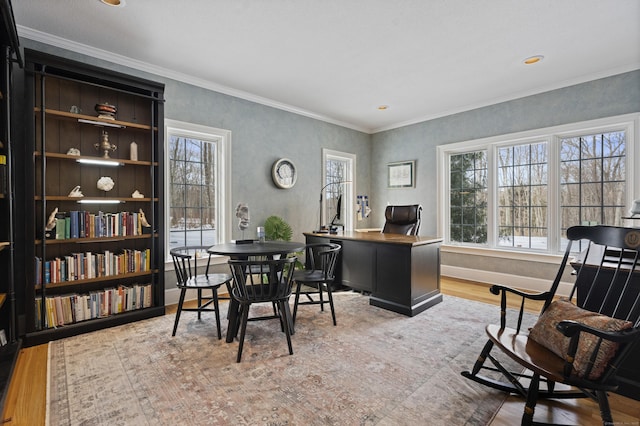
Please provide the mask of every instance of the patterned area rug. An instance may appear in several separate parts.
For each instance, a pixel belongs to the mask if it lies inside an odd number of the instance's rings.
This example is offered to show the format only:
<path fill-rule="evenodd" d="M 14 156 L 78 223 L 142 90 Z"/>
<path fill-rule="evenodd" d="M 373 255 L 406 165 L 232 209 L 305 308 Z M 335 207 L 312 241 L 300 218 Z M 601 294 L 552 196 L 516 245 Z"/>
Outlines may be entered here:
<path fill-rule="evenodd" d="M 333 327 L 330 312 L 320 312 L 318 306 L 304 306 L 299 309 L 293 341 L 294 355 L 289 357 L 285 337 L 276 321 L 257 321 L 248 324 L 242 363 L 235 363 L 238 341 L 229 344 L 216 338 L 213 314 L 199 322 L 194 313 L 183 313 L 176 337 L 171 337 L 174 314 L 50 342 L 47 425 L 411 425 L 488 425 L 504 400 L 504 395 L 463 378 L 459 373 L 471 367 L 486 340 L 484 326 L 499 320 L 498 307 L 444 295 L 443 302 L 412 318 L 368 305 L 368 298 L 355 293 L 347 292 L 335 295 L 338 327 Z M 270 307 L 252 307 L 252 316 Z M 226 318 L 226 302 L 221 317 Z"/>

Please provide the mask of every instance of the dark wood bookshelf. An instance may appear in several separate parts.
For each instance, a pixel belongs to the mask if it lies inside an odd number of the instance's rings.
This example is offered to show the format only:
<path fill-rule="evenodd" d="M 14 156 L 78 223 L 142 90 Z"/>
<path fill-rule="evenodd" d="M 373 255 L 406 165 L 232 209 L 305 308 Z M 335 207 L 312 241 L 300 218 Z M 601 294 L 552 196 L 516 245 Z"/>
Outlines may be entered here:
<path fill-rule="evenodd" d="M 17 332 L 16 295 L 16 285 L 15 272 L 18 265 L 15 254 L 16 225 L 15 218 L 18 213 L 15 202 L 14 193 L 16 187 L 14 183 L 14 128 L 16 124 L 12 115 L 15 99 L 13 85 L 14 70 L 19 69 L 23 64 L 15 22 L 10 0 L 0 0 L 0 144 L 0 153 L 3 157 L 3 163 L 0 169 L 0 216 L 2 220 L 0 224 L 0 331 L 3 335 L 0 345 L 0 412 L 4 412 L 4 405 L 8 388 L 22 343 Z"/>
<path fill-rule="evenodd" d="M 26 259 L 34 259 L 33 267 L 26 267 L 26 288 L 21 322 L 24 328 L 24 345 L 28 346 L 125 323 L 164 314 L 164 193 L 163 110 L 163 84 L 31 50 L 25 49 L 25 111 L 33 125 L 29 129 L 24 154 L 32 170 L 25 178 L 25 187 L 30 188 L 25 195 L 26 210 L 34 212 L 26 220 L 27 233 L 35 235 L 27 247 Z M 91 313 L 92 319 L 85 319 L 81 310 L 61 327 L 47 313 L 47 300 L 54 298 L 106 293 L 112 288 L 129 287 L 133 285 L 150 286 L 151 306 L 121 312 L 105 317 Z M 128 263 L 124 273 L 68 281 L 48 282 L 53 276 L 45 272 L 45 262 L 70 259 L 73 253 L 101 254 L 106 250 L 117 255 L 127 250 L 148 251 L 150 270 L 140 271 Z M 56 232 L 45 231 L 45 226 L 55 210 L 57 219 L 75 217 L 71 212 L 82 211 L 94 216 L 143 211 L 151 226 L 150 233 L 55 239 Z M 95 183 L 106 175 L 116 183 L 110 191 L 101 191 Z M 106 103 L 118 109 L 112 117 L 99 116 Z M 79 186 L 83 197 L 70 197 L 71 190 Z M 137 143 L 137 157 L 131 157 L 130 142 Z M 106 235 L 98 225 L 94 234 Z M 93 160 L 93 165 L 77 160 Z M 132 197 L 136 190 L 143 196 Z M 108 164 L 95 164 L 96 159 Z"/>

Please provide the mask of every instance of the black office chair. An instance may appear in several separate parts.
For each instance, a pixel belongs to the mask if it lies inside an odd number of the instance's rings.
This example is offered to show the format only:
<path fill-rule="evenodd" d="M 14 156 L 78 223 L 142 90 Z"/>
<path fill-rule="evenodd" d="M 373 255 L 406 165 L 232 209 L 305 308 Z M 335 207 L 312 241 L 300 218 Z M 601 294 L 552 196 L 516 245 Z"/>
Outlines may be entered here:
<path fill-rule="evenodd" d="M 294 325 L 296 320 L 298 305 L 315 305 L 319 304 L 321 311 L 324 311 L 324 304 L 329 304 L 334 326 L 337 325 L 334 305 L 332 293 L 332 284 L 335 278 L 335 268 L 339 251 L 341 250 L 341 245 L 333 243 L 318 243 L 314 244 L 308 244 L 305 249 L 306 255 L 305 269 L 296 271 L 294 273 L 293 279 L 296 284 L 293 318 Z M 308 300 L 299 301 L 300 295 L 304 295 Z M 324 300 L 323 293 L 326 289 L 328 300 Z M 318 299 L 313 299 L 311 295 L 317 295 Z"/>
<path fill-rule="evenodd" d="M 184 246 L 171 249 L 170 252 L 173 260 L 177 281 L 176 285 L 180 290 L 180 295 L 172 335 L 175 336 L 182 311 L 186 311 L 197 312 L 200 321 L 202 312 L 214 312 L 216 323 L 218 339 L 221 339 L 221 327 L 220 323 L 218 290 L 222 285 L 226 285 L 229 292 L 230 289 L 229 284 L 232 279 L 231 274 L 217 273 L 209 273 L 209 269 L 211 257 L 208 254 L 205 274 L 197 275 L 198 260 L 201 253 L 206 253 L 207 246 Z M 193 308 L 187 308 L 183 307 L 186 294 L 189 289 L 197 291 L 197 307 Z M 203 290 L 212 290 L 212 297 L 203 296 Z"/>
<path fill-rule="evenodd" d="M 416 204 L 415 205 L 387 206 L 385 210 L 385 219 L 386 221 L 381 232 L 408 235 L 418 235 L 421 222 L 421 217 L 422 207 Z"/>
<path fill-rule="evenodd" d="M 230 260 L 229 263 L 233 278 L 232 297 L 240 304 L 240 332 L 237 362 L 241 361 L 244 340 L 248 321 L 275 319 L 280 319 L 281 328 L 285 332 L 290 355 L 293 354 L 291 338 L 293 323 L 288 301 L 291 294 L 293 273 L 297 257 L 290 257 L 273 260 Z M 249 318 L 249 311 L 252 304 L 266 302 L 276 303 L 275 314 Z"/>

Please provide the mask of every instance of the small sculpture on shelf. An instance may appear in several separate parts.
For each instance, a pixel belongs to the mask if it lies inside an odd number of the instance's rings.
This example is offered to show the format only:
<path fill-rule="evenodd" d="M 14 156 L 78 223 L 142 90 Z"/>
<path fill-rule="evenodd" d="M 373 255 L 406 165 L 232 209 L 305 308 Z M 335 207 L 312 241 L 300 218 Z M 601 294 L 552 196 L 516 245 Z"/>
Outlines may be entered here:
<path fill-rule="evenodd" d="M 132 198 L 144 198 L 144 194 L 141 193 L 136 189 L 131 195 Z"/>
<path fill-rule="evenodd" d="M 115 120 L 115 116 L 117 112 L 117 107 L 109 104 L 105 102 L 105 103 L 95 105 L 95 110 L 98 114 L 98 118 L 104 119 Z"/>
<path fill-rule="evenodd" d="M 113 179 L 107 176 L 105 176 L 98 179 L 97 184 L 97 188 L 101 190 L 107 192 L 114 188 L 115 183 L 114 183 Z"/>
<path fill-rule="evenodd" d="M 84 197 L 84 196 L 80 189 L 81 187 L 79 184 L 72 189 L 68 195 L 68 197 L 75 197 L 77 198 Z"/>
<path fill-rule="evenodd" d="M 116 145 L 110 143 L 108 137 L 108 133 L 105 131 L 102 132 L 101 141 L 98 143 L 94 144 L 95 148 L 99 151 L 101 150 L 104 151 L 102 158 L 106 159 L 110 158 L 109 153 L 109 151 L 114 151 L 118 148 L 117 147 Z"/>
<path fill-rule="evenodd" d="M 47 223 L 45 227 L 45 231 L 51 231 L 55 228 L 56 224 L 56 215 L 58 212 L 58 208 L 56 207 L 51 213 L 48 218 L 48 219 Z"/>
<path fill-rule="evenodd" d="M 133 140 L 130 144 L 130 160 L 134 161 L 138 161 L 138 146 L 136 142 L 134 141 Z"/>
<path fill-rule="evenodd" d="M 80 156 L 81 154 L 80 150 L 78 148 L 72 147 L 67 151 L 66 155 L 75 156 Z"/>
<path fill-rule="evenodd" d="M 150 234 L 151 232 L 151 226 L 147 219 L 145 214 L 141 207 L 139 210 L 139 220 L 142 227 L 142 233 L 145 234 Z"/>

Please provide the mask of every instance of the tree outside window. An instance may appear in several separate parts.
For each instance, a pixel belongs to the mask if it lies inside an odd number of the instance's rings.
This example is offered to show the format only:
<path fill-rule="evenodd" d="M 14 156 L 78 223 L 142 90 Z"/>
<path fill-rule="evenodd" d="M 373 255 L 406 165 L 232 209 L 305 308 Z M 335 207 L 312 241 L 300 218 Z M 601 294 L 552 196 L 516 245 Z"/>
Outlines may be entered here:
<path fill-rule="evenodd" d="M 487 244 L 487 156 L 486 151 L 477 151 L 450 156 L 450 240 L 454 242 L 481 244 Z"/>
<path fill-rule="evenodd" d="M 216 220 L 216 177 L 217 157 L 216 142 L 205 141 L 193 138 L 171 135 L 169 139 L 169 155 L 170 165 L 169 176 L 170 186 L 169 190 L 170 208 L 170 215 L 169 219 L 170 229 L 169 248 L 187 245 L 208 245 L 217 243 Z"/>

